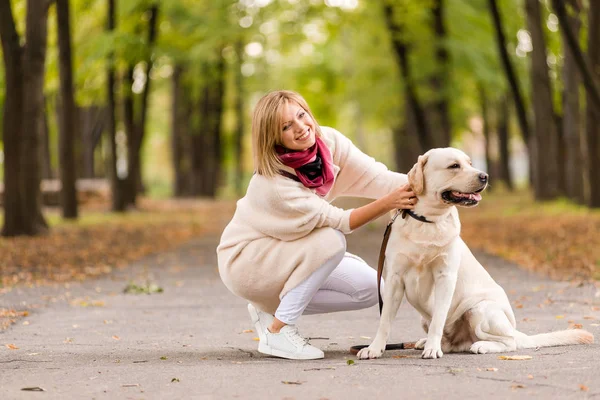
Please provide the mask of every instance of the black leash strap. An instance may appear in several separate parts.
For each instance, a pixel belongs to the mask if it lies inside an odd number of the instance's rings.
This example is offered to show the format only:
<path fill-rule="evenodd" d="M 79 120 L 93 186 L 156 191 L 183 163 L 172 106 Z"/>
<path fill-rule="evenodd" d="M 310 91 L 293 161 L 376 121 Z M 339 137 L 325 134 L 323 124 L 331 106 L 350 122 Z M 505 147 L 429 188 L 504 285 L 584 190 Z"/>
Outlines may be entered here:
<path fill-rule="evenodd" d="M 385 261 L 385 253 L 391 232 L 391 228 L 397 217 L 402 212 L 402 218 L 405 219 L 407 215 L 421 222 L 428 223 L 432 223 L 432 221 L 427 220 L 426 217 L 416 214 L 410 210 L 405 209 L 403 210 L 397 210 L 395 214 L 389 222 L 386 227 L 379 255 L 377 275 L 377 286 L 379 305 L 379 311 L 381 316 L 383 304 L 383 300 L 381 296 L 381 281 L 384 263 Z M 414 341 L 405 343 L 387 344 L 385 349 L 388 350 L 414 349 Z M 362 349 L 368 347 L 368 345 L 357 345 L 351 347 L 350 352 L 355 355 Z"/>

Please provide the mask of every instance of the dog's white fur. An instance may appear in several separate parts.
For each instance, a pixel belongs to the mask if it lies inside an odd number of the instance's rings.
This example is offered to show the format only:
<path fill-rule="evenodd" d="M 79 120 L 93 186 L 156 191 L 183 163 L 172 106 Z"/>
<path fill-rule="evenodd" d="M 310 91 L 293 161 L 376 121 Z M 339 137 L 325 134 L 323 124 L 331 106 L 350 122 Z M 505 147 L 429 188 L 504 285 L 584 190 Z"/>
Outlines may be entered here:
<path fill-rule="evenodd" d="M 585 330 L 574 329 L 530 336 L 516 330 L 516 321 L 509 301 L 504 291 L 475 258 L 460 236 L 460 223 L 456 205 L 475 206 L 482 197 L 478 194 L 487 186 L 487 175 L 472 167 L 469 157 L 461 151 L 453 148 L 431 149 L 419 159 L 408 175 L 412 187 L 419 200 L 414 210 L 416 214 L 423 216 L 434 223 L 424 223 L 409 217 L 395 220 L 388 244 L 384 269 L 384 304 L 377 334 L 370 346 L 361 350 L 356 357 L 363 359 L 382 357 L 390 330 L 390 325 L 405 295 L 408 301 L 422 316 L 422 325 L 428 337 L 417 341 L 416 348 L 423 350 L 422 358 L 441 358 L 443 353 L 470 351 L 474 353 L 489 353 L 513 351 L 517 349 L 574 344 L 593 343 L 593 335 Z"/>

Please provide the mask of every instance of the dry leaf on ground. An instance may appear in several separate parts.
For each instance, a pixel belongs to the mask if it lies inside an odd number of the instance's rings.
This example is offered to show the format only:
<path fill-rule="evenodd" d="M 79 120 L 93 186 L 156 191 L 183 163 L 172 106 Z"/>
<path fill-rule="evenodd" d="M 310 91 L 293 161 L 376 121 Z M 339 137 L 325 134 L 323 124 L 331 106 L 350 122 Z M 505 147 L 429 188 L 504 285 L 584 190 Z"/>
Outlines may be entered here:
<path fill-rule="evenodd" d="M 497 359 L 504 360 L 528 360 L 532 359 L 532 356 L 526 355 L 516 355 L 508 356 L 502 355 L 497 357 L 499 358 Z"/>

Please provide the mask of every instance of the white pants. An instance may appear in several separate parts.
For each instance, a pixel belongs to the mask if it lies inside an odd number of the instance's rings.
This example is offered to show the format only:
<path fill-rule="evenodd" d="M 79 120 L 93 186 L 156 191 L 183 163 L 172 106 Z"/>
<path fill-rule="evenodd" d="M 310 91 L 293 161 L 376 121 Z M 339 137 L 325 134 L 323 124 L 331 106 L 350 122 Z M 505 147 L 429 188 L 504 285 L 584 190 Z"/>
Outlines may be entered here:
<path fill-rule="evenodd" d="M 363 261 L 344 252 L 337 254 L 318 269 L 299 285 L 290 291 L 282 298 L 279 306 L 274 317 L 287 324 L 295 324 L 302 314 L 315 314 L 363 309 L 378 304 L 376 271 Z"/>

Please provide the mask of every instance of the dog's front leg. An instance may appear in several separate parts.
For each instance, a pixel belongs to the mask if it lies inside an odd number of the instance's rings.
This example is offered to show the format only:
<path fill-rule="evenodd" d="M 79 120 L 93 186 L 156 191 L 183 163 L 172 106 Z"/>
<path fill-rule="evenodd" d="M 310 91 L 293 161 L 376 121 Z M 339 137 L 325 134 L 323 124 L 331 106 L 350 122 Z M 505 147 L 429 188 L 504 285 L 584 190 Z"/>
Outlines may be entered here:
<path fill-rule="evenodd" d="M 438 261 L 435 261 L 432 270 L 434 278 L 434 306 L 426 343 L 422 354 L 422 358 L 433 359 L 442 357 L 443 353 L 441 347 L 441 342 L 445 325 L 455 289 L 457 280 L 458 270 L 458 264 L 456 257 L 444 257 Z M 449 265 L 448 260 L 452 260 Z"/>
<path fill-rule="evenodd" d="M 392 322 L 397 313 L 399 307 L 404 296 L 404 286 L 399 271 L 391 271 L 386 274 L 383 301 L 383 306 L 381 314 L 379 327 L 375 338 L 369 347 L 361 349 L 356 356 L 360 359 L 372 359 L 382 357 L 389 335 Z"/>

